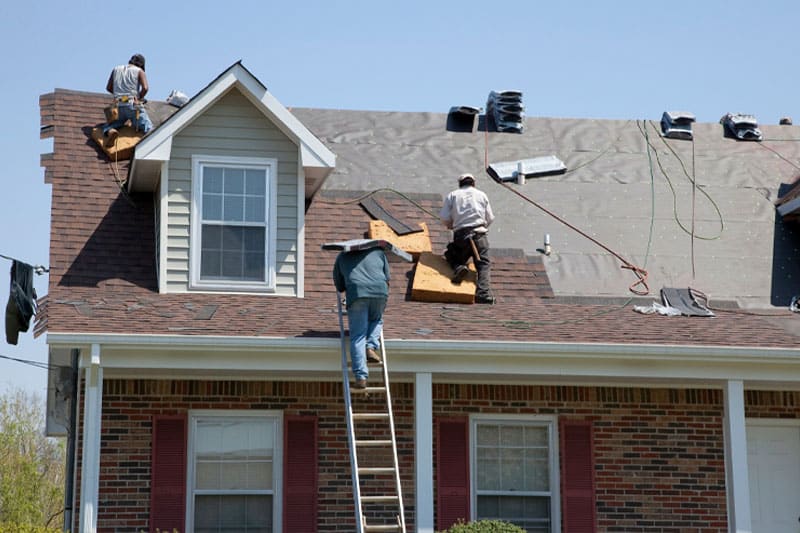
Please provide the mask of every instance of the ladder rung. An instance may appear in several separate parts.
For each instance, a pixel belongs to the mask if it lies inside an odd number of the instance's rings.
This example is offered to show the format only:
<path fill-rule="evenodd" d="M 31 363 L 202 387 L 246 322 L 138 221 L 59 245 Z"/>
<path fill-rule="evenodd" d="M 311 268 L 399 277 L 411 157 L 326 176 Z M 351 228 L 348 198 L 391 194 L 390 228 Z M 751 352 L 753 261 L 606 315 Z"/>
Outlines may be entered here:
<path fill-rule="evenodd" d="M 373 474 L 390 473 L 394 473 L 395 471 L 394 467 L 359 467 L 358 470 L 359 474 Z"/>
<path fill-rule="evenodd" d="M 401 531 L 401 527 L 397 524 L 381 525 L 375 525 L 365 524 L 364 528 L 365 532 L 371 532 L 394 531 Z"/>
<path fill-rule="evenodd" d="M 389 417 L 388 413 L 353 413 L 353 419 L 384 419 Z"/>
<path fill-rule="evenodd" d="M 350 389 L 353 394 L 377 393 L 385 393 L 385 388 L 381 386 L 376 386 L 368 387 L 363 389 L 359 389 L 351 386 Z"/>
<path fill-rule="evenodd" d="M 398 495 L 382 495 L 366 496 L 362 495 L 361 498 L 362 502 L 389 502 L 398 501 Z"/>
<path fill-rule="evenodd" d="M 392 444 L 392 440 L 357 440 L 356 443 L 357 446 L 369 447 L 388 446 Z"/>
<path fill-rule="evenodd" d="M 402 531 L 398 525 L 396 524 L 379 525 L 377 524 L 372 525 L 370 524 L 364 524 L 364 531 Z"/>

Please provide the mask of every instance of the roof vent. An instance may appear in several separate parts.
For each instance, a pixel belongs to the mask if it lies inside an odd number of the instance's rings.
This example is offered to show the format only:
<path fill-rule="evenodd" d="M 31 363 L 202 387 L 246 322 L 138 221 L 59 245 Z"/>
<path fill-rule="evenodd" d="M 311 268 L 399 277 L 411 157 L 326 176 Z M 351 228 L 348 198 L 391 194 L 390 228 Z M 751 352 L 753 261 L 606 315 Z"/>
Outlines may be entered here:
<path fill-rule="evenodd" d="M 452 106 L 449 111 L 447 118 L 447 131 L 468 132 L 472 132 L 474 127 L 475 118 L 480 112 L 480 108 L 466 105 L 462 105 L 458 106 Z"/>
<path fill-rule="evenodd" d="M 522 102 L 522 92 L 514 90 L 506 90 L 502 91 L 491 91 L 487 100 L 486 111 L 487 120 L 491 119 L 493 125 L 493 129 L 499 132 L 503 132 L 522 133 L 524 128 L 523 122 L 524 116 L 524 106 Z"/>
<path fill-rule="evenodd" d="M 665 111 L 662 116 L 661 123 L 662 133 L 664 137 L 689 140 L 693 140 L 692 124 L 695 120 L 695 115 L 689 112 L 679 111 Z"/>
<path fill-rule="evenodd" d="M 757 141 L 761 141 L 763 137 L 762 133 L 758 127 L 757 120 L 753 115 L 734 113 L 728 113 L 721 118 L 720 121 L 724 128 L 726 136 L 730 136 L 740 140 Z"/>
<path fill-rule="evenodd" d="M 791 125 L 794 123 L 793 122 L 791 117 L 781 117 L 779 123 L 781 125 Z"/>
<path fill-rule="evenodd" d="M 489 165 L 488 172 L 496 181 L 515 181 L 521 184 L 524 183 L 525 178 L 551 175 L 564 173 L 567 169 L 566 165 L 555 155 L 550 155 L 515 161 L 493 163 Z"/>

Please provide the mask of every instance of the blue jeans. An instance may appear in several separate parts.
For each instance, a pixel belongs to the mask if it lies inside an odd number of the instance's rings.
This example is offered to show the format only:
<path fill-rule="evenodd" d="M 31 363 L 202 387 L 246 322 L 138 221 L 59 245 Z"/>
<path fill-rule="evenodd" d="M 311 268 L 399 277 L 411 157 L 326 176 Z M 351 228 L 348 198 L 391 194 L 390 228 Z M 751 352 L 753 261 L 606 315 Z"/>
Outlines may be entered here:
<path fill-rule="evenodd" d="M 366 347 L 378 349 L 380 345 L 380 339 L 382 332 L 382 317 L 386 304 L 386 298 L 379 298 L 359 298 L 349 304 L 347 310 L 350 339 L 350 348 L 352 371 L 356 380 L 367 379 L 369 374 L 366 362 Z"/>
<path fill-rule="evenodd" d="M 127 120 L 131 120 L 133 127 L 138 131 L 146 133 L 152 129 L 153 125 L 146 111 L 142 105 L 135 106 L 133 103 L 118 103 L 119 118 L 103 126 L 103 133 L 105 136 L 110 129 L 118 129 L 122 127 Z M 139 111 L 138 120 L 136 116 L 137 106 Z"/>

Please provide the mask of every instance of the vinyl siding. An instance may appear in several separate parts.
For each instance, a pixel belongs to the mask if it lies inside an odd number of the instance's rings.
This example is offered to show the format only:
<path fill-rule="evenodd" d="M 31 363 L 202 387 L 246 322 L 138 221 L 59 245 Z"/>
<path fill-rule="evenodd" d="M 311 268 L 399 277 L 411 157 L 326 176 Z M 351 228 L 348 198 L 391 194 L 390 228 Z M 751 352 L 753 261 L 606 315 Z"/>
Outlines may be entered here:
<path fill-rule="evenodd" d="M 277 159 L 277 247 L 272 252 L 275 259 L 276 281 L 275 294 L 296 295 L 298 282 L 297 256 L 298 212 L 298 147 L 247 100 L 235 87 L 173 138 L 169 175 L 167 219 L 167 248 L 165 261 L 167 266 L 167 292 L 184 292 L 189 290 L 189 272 L 192 183 L 191 167 L 193 155 L 271 158 Z"/>

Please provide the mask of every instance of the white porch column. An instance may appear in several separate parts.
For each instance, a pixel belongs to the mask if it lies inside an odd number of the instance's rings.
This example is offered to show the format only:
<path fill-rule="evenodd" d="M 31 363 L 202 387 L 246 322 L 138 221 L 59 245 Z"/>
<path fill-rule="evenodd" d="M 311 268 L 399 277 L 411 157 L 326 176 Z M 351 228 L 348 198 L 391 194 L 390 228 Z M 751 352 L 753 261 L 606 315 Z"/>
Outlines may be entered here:
<path fill-rule="evenodd" d="M 99 494 L 100 438 L 102 394 L 102 368 L 100 364 L 100 348 L 99 344 L 92 344 L 91 349 L 91 357 L 90 364 L 85 370 L 84 420 L 80 504 L 80 533 L 97 533 L 97 514 Z"/>
<path fill-rule="evenodd" d="M 416 373 L 415 378 L 415 473 L 416 497 L 416 533 L 434 533 L 433 451 L 432 385 L 432 375 L 428 373 Z"/>
<path fill-rule="evenodd" d="M 728 513 L 728 530 L 732 533 L 751 533 L 750 503 L 745 425 L 744 390 L 743 381 L 727 381 L 724 391 L 724 422 L 725 456 Z"/>

